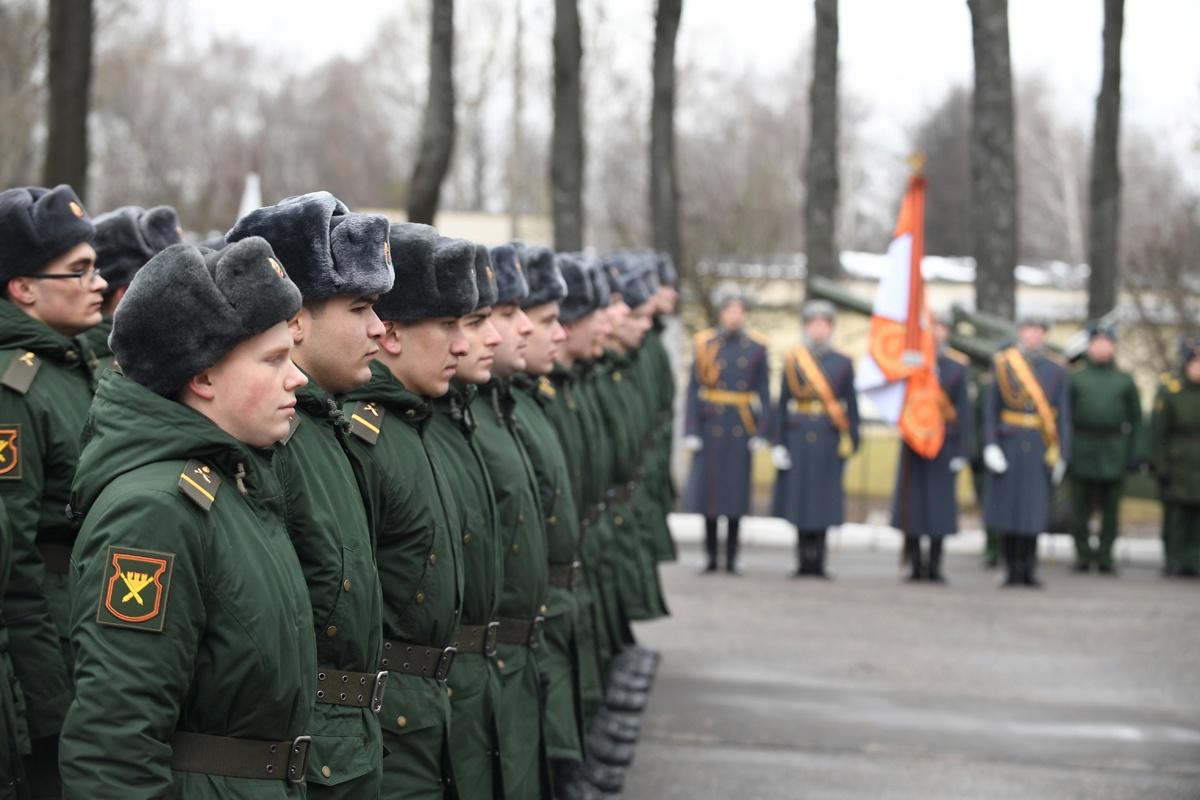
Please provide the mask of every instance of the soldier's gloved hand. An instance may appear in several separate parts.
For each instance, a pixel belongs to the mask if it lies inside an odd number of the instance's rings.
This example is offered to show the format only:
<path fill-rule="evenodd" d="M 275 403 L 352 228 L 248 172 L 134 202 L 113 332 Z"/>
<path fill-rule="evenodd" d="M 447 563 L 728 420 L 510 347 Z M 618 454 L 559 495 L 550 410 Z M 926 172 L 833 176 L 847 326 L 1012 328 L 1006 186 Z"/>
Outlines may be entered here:
<path fill-rule="evenodd" d="M 1065 459 L 1060 458 L 1055 464 L 1052 470 L 1052 481 L 1055 486 L 1057 486 L 1061 484 L 1066 474 L 1068 465 Z"/>
<path fill-rule="evenodd" d="M 790 470 L 793 467 L 788 448 L 782 445 L 777 445 L 771 449 L 772 462 L 777 470 L 782 471 Z"/>
<path fill-rule="evenodd" d="M 694 453 L 699 451 L 703 448 L 703 443 L 700 437 L 692 435 L 684 437 L 683 442 L 683 447 L 686 451 Z"/>
<path fill-rule="evenodd" d="M 751 436 L 748 442 L 749 449 L 753 452 L 757 452 L 766 449 L 769 445 L 767 440 L 759 436 Z"/>
<path fill-rule="evenodd" d="M 983 459 L 985 464 L 989 470 L 997 474 L 1002 474 L 1006 472 L 1008 467 L 1007 459 L 999 445 L 993 444 L 989 444 L 984 448 L 983 455 Z"/>
<path fill-rule="evenodd" d="M 949 469 L 954 474 L 961 472 L 968 464 L 967 459 L 960 457 L 953 457 L 949 463 Z"/>

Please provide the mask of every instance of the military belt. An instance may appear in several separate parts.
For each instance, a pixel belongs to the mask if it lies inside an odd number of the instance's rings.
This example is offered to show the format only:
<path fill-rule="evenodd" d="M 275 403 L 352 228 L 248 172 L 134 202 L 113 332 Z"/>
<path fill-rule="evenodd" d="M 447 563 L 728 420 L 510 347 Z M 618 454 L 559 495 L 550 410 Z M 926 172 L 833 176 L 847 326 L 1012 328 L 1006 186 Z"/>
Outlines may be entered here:
<path fill-rule="evenodd" d="M 71 545 L 58 542 L 47 542 L 39 540 L 35 543 L 43 561 L 44 567 L 48 574 L 63 575 L 68 574 L 71 554 L 73 549 Z"/>
<path fill-rule="evenodd" d="M 748 434 L 753 437 L 757 432 L 752 408 L 758 396 L 753 392 L 724 390 L 701 387 L 699 391 L 699 399 L 710 404 L 737 408 L 739 415 Z"/>
<path fill-rule="evenodd" d="M 483 625 L 459 625 L 454 636 L 454 644 L 459 654 L 479 654 L 489 657 L 495 656 L 500 624 L 497 620 Z"/>
<path fill-rule="evenodd" d="M 383 670 L 430 678 L 440 681 L 446 681 L 458 650 L 453 645 L 444 648 L 430 647 L 393 640 L 385 640 L 383 654 L 380 665 Z"/>
<path fill-rule="evenodd" d="M 1042 426 L 1041 419 L 1039 414 L 1006 409 L 1001 411 L 1001 421 L 1005 424 L 1017 427 L 1040 430 Z"/>
<path fill-rule="evenodd" d="M 319 668 L 316 675 L 316 699 L 318 703 L 361 708 L 369 708 L 377 714 L 382 707 L 384 693 L 388 674 L 386 670 L 375 673 L 345 672 L 331 669 Z"/>
<path fill-rule="evenodd" d="M 579 579 L 582 566 L 580 560 L 569 563 L 548 563 L 548 582 L 550 586 L 569 591 L 573 591 Z"/>
<path fill-rule="evenodd" d="M 813 416 L 821 416 L 826 413 L 824 405 L 819 399 L 805 400 L 798 400 L 793 398 L 788 401 L 788 410 L 792 413 L 803 414 Z"/>
<path fill-rule="evenodd" d="M 239 778 L 286 781 L 291 784 L 302 784 L 305 779 L 305 770 L 311 736 L 300 736 L 290 741 L 264 741 L 178 731 L 171 737 L 170 744 L 172 748 L 171 767 L 175 771 L 216 775 Z"/>
<path fill-rule="evenodd" d="M 532 649 L 537 648 L 540 643 L 541 633 L 545 618 L 540 615 L 530 619 L 500 617 L 498 640 L 501 644 L 527 646 Z"/>

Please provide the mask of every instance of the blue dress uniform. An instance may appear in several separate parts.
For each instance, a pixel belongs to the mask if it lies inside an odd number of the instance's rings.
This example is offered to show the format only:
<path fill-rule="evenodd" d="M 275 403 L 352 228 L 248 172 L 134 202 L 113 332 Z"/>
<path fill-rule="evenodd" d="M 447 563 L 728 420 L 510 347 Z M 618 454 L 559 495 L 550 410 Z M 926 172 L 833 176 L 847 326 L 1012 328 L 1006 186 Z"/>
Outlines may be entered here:
<path fill-rule="evenodd" d="M 766 343 L 760 335 L 746 330 L 732 331 L 710 328 L 696 335 L 694 360 L 687 391 L 685 436 L 700 438 L 702 448 L 694 454 L 684 499 L 684 510 L 705 515 L 710 570 L 716 567 L 716 520 L 722 516 L 728 519 L 727 566 L 732 572 L 736 558 L 738 520 L 749 511 L 751 464 L 750 438 L 757 436 L 765 438 L 770 400 Z"/>
<path fill-rule="evenodd" d="M 945 422 L 945 437 L 942 447 L 933 459 L 923 458 L 902 442 L 893 499 L 891 525 L 904 533 L 914 581 L 923 577 L 940 582 L 941 537 L 958 532 L 958 522 L 955 473 L 950 463 L 957 458 L 965 465 L 972 455 L 974 430 L 974 409 L 969 397 L 969 360 L 955 351 L 944 351 L 938 355 L 936 366 L 941 392 L 942 415 Z M 922 566 L 919 539 L 923 535 L 930 536 L 930 555 L 927 569 Z"/>
<path fill-rule="evenodd" d="M 796 527 L 798 532 L 798 575 L 824 575 L 825 538 L 828 527 L 842 524 L 844 516 L 844 491 L 842 477 L 845 460 L 859 447 L 859 417 L 852 362 L 848 357 L 829 348 L 797 346 L 786 358 L 772 439 L 773 445 L 787 447 L 791 468 L 777 471 L 772 514 L 785 519 Z M 839 429 L 829 414 L 814 385 L 806 376 L 799 360 L 803 350 L 808 352 L 824 376 L 835 402 L 841 406 L 849 426 L 845 431 Z"/>
<path fill-rule="evenodd" d="M 999 445 L 1008 464 L 1003 473 L 989 472 L 986 482 L 984 524 L 1004 536 L 1004 548 L 1009 570 L 1009 584 L 1020 583 L 1035 585 L 1036 537 L 1048 526 L 1052 493 L 1052 469 L 1059 458 L 1068 459 L 1071 429 L 1068 373 L 1063 365 L 1041 352 L 1022 354 L 1056 418 L 1057 443 L 1049 448 L 1034 401 L 1013 367 L 1013 355 L 1022 352 L 1011 347 L 996 356 L 994 362 L 994 378 L 986 393 L 983 418 L 984 446 Z"/>

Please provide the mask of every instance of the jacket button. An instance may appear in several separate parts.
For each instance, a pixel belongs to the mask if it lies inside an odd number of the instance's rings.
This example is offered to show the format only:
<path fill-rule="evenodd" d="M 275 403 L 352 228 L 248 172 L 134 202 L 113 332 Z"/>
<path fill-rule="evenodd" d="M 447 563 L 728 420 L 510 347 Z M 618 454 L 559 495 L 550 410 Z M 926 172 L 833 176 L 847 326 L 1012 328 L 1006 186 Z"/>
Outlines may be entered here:
<path fill-rule="evenodd" d="M 497 662 L 497 667 L 502 670 L 504 669 L 505 663 L 502 659 L 498 659 Z"/>
<path fill-rule="evenodd" d="M 405 716 L 401 715 L 396 718 L 396 726 L 399 728 L 403 728 L 407 726 L 407 720 Z"/>
<path fill-rule="evenodd" d="M 343 591 L 348 592 L 351 590 L 352 584 L 351 580 L 348 578 L 343 581 Z"/>
<path fill-rule="evenodd" d="M 422 592 L 418 592 L 415 597 L 416 604 L 420 605 L 424 604 L 425 596 Z"/>
<path fill-rule="evenodd" d="M 431 565 L 436 565 L 437 561 L 437 557 L 436 553 L 431 553 L 429 557 L 429 561 Z"/>
<path fill-rule="evenodd" d="M 557 520 L 556 516 L 552 515 L 547 518 L 546 522 L 550 525 L 557 525 Z"/>
<path fill-rule="evenodd" d="M 76 361 L 79 358 L 76 352 L 72 350 L 66 350 L 65 355 L 67 361 L 72 362 Z"/>
<path fill-rule="evenodd" d="M 469 544 L 472 540 L 472 535 L 469 533 L 465 533 L 463 536 L 463 544 Z"/>
<path fill-rule="evenodd" d="M 326 628 L 325 632 L 326 636 L 331 638 L 336 636 L 338 631 L 337 627 L 335 625 L 331 625 Z"/>
<path fill-rule="evenodd" d="M 326 765 L 327 766 L 322 766 L 321 770 L 321 774 L 327 779 L 331 777 L 332 771 L 330 767 Z"/>
<path fill-rule="evenodd" d="M 522 525 L 525 521 L 525 516 L 522 514 L 518 514 L 518 523 L 522 523 Z"/>
<path fill-rule="evenodd" d="M 614 517 L 614 520 L 615 524 L 619 526 L 623 525 L 623 517 L 619 515 L 618 515 Z"/>
<path fill-rule="evenodd" d="M 511 551 L 513 555 L 519 554 L 520 550 L 520 545 L 515 543 L 511 547 Z"/>
<path fill-rule="evenodd" d="M 406 415 L 406 416 L 410 418 L 414 417 L 416 413 L 414 409 L 409 409 L 405 411 Z"/>
<path fill-rule="evenodd" d="M 452 687 L 448 686 L 446 688 L 447 695 L 448 697 L 452 697 L 453 693 Z"/>
<path fill-rule="evenodd" d="M 556 497 L 560 497 L 561 495 L 561 489 L 559 488 L 555 488 L 554 492 L 554 496 Z"/>
<path fill-rule="evenodd" d="M 545 615 L 548 611 L 548 607 L 545 605 L 541 605 L 539 611 L 540 614 Z"/>

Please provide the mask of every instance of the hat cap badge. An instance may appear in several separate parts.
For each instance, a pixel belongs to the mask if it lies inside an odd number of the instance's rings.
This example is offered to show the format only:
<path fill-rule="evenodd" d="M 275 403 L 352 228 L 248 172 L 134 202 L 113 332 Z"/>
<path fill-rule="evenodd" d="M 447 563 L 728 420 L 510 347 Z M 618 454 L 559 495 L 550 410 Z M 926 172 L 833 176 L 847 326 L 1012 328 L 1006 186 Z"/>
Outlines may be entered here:
<path fill-rule="evenodd" d="M 72 213 L 78 218 L 84 218 L 84 211 L 81 205 L 74 201 L 69 201 L 69 207 Z"/>

